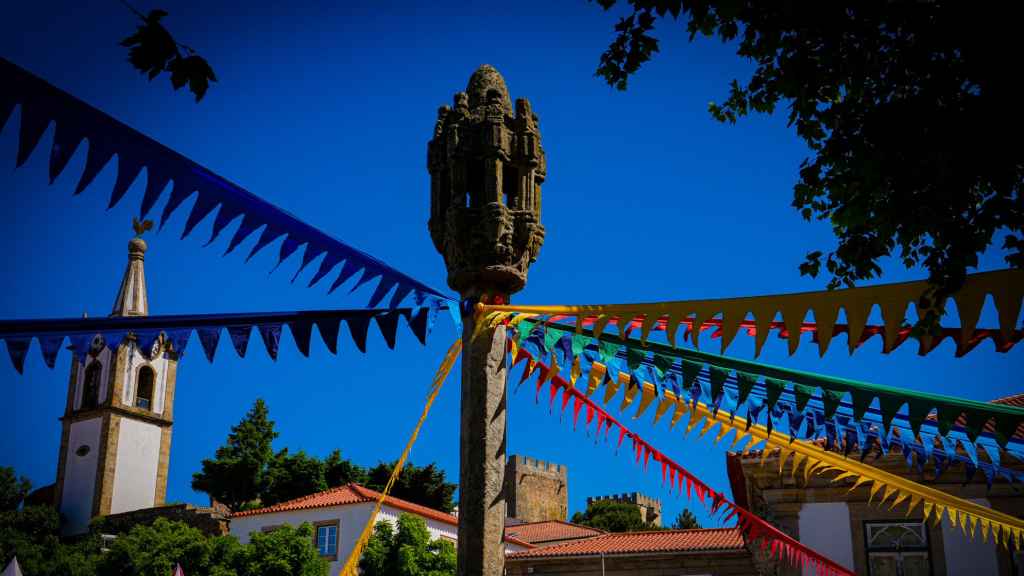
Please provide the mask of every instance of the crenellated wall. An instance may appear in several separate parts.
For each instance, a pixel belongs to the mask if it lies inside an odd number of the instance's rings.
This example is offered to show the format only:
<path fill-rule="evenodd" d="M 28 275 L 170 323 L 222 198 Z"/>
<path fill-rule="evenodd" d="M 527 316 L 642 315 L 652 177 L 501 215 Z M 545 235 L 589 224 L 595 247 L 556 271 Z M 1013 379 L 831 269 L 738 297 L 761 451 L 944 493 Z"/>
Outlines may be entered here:
<path fill-rule="evenodd" d="M 505 479 L 508 516 L 527 522 L 535 522 L 547 520 L 566 520 L 568 509 L 568 466 L 513 454 L 507 462 Z"/>

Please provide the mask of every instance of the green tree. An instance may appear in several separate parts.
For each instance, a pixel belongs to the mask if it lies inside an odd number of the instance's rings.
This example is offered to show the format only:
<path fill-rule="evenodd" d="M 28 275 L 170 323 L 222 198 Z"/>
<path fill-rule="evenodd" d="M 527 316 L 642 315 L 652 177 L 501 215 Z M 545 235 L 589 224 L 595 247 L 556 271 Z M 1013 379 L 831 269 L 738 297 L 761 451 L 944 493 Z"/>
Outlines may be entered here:
<path fill-rule="evenodd" d="M 366 470 L 355 464 L 350 460 L 342 458 L 340 450 L 335 449 L 324 462 L 325 470 L 325 479 L 328 487 L 335 487 L 344 485 L 350 483 L 355 483 L 363 485 L 367 484 Z"/>
<path fill-rule="evenodd" d="M 276 454 L 269 467 L 267 489 L 260 494 L 261 505 L 267 506 L 322 491 L 328 488 L 325 478 L 325 463 L 315 457 L 307 455 L 303 450 L 291 455 L 286 448 Z"/>
<path fill-rule="evenodd" d="M 605 500 L 600 500 L 591 503 L 584 512 L 576 512 L 571 519 L 573 523 L 589 526 L 610 532 L 620 532 L 648 530 L 652 527 L 645 523 L 637 506 L 625 503 Z"/>
<path fill-rule="evenodd" d="M 671 527 L 677 529 L 698 529 L 702 527 L 692 512 L 688 509 L 684 508 L 677 516 Z"/>
<path fill-rule="evenodd" d="M 445 576 L 454 575 L 456 570 L 456 552 L 452 543 L 444 539 L 432 540 L 424 519 L 418 516 L 403 513 L 399 516 L 397 533 L 388 522 L 378 522 L 359 563 L 362 576 Z"/>
<path fill-rule="evenodd" d="M 26 506 L 19 510 L 0 511 L 0 565 L 5 566 L 16 556 L 24 573 L 31 576 L 92 576 L 96 574 L 94 564 L 99 551 L 99 544 L 95 537 L 88 537 L 71 544 L 62 543 L 59 538 L 60 520 L 56 510 L 48 506 Z"/>
<path fill-rule="evenodd" d="M 838 243 L 824 260 L 832 288 L 881 275 L 879 259 L 893 254 L 905 267 L 926 266 L 933 287 L 927 299 L 941 298 L 957 288 L 999 231 L 1005 231 L 1006 262 L 1024 268 L 1024 201 L 1024 147 L 1013 145 L 1024 127 L 1024 117 L 1019 112 L 1015 76 L 1005 71 L 1006 39 L 1014 36 L 1016 21 L 1001 7 L 990 11 L 956 0 L 917 2 L 766 2 L 754 0 L 626 0 L 628 11 L 615 27 L 616 37 L 601 57 L 596 74 L 623 91 L 629 78 L 658 51 L 658 40 L 652 35 L 657 19 L 684 17 L 691 42 L 698 34 L 733 43 L 739 56 L 755 64 L 754 73 L 743 83 L 733 80 L 724 104 L 710 104 L 710 113 L 720 121 L 732 123 L 751 112 L 772 113 L 780 103 L 788 104 L 788 121 L 812 152 L 801 165 L 792 203 L 804 218 L 830 221 Z M 822 250 L 813 250 L 800 267 L 801 274 L 818 275 L 822 262 Z M 618 0 L 596 0 L 607 10 Z"/>
<path fill-rule="evenodd" d="M 24 499 L 29 493 L 31 489 L 31 482 L 24 476 L 18 477 L 12 467 L 0 467 L 0 511 L 5 511 L 16 510 Z"/>
<path fill-rule="evenodd" d="M 241 545 L 235 539 L 227 537 L 235 544 L 230 544 L 227 540 L 215 547 L 213 540 L 197 529 L 180 522 L 170 521 L 164 518 L 159 518 L 150 525 L 136 525 L 129 532 L 120 535 L 110 544 L 108 552 L 102 555 L 98 571 L 103 574 L 131 574 L 137 576 L 166 576 L 171 574 L 176 564 L 180 564 L 186 574 L 235 574 L 229 569 L 231 557 Z M 216 547 L 219 555 L 213 554 Z"/>
<path fill-rule="evenodd" d="M 273 457 L 272 441 L 279 435 L 274 429 L 274 422 L 268 419 L 268 409 L 262 399 L 257 399 L 254 405 L 240 422 L 232 428 L 225 445 L 217 449 L 215 458 L 202 460 L 202 471 L 193 474 L 192 489 L 204 492 L 234 510 L 238 510 L 258 499 L 268 487 L 268 470 Z"/>
<path fill-rule="evenodd" d="M 391 492 L 393 496 L 446 512 L 451 512 L 454 508 L 453 494 L 458 485 L 446 481 L 446 474 L 433 463 L 419 468 L 412 463 L 407 461 Z M 381 463 L 367 471 L 366 486 L 378 491 L 383 489 L 391 475 L 395 463 Z"/>
<path fill-rule="evenodd" d="M 233 556 L 233 564 L 239 576 L 257 575 L 264 576 L 328 576 L 328 562 L 320 556 L 313 544 L 313 529 L 307 522 L 296 528 L 286 525 L 266 533 L 252 533 L 250 543 L 241 548 L 241 553 Z"/>
<path fill-rule="evenodd" d="M 115 539 L 107 552 L 99 556 L 98 574 L 130 574 L 134 576 L 168 576 L 179 562 L 185 573 L 213 576 L 327 576 L 328 563 L 319 556 L 312 543 L 313 531 L 308 523 L 295 528 L 286 525 L 268 533 L 254 533 L 249 543 L 244 545 L 232 536 L 209 536 L 181 522 L 159 518 L 150 525 L 138 525 Z"/>

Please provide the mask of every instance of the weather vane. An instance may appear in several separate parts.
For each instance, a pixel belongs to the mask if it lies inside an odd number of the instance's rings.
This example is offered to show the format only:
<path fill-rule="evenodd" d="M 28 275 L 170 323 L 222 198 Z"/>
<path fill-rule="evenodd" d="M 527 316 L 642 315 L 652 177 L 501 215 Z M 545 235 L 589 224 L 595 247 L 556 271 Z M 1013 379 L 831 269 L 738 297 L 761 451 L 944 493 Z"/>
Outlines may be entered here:
<path fill-rule="evenodd" d="M 137 218 L 133 216 L 132 222 L 133 228 L 136 234 L 135 238 L 141 238 L 142 235 L 153 227 L 153 221 L 146 219 L 140 222 Z"/>

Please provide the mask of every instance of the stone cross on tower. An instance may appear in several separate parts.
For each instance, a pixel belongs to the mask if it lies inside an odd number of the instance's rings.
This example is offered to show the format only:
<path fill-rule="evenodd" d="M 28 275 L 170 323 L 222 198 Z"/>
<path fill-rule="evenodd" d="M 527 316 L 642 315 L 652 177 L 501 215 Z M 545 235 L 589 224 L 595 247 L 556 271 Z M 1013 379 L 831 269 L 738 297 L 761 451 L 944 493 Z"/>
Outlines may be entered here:
<path fill-rule="evenodd" d="M 517 99 L 514 113 L 505 82 L 495 68 L 484 64 L 471 75 L 466 91 L 455 94 L 453 107 L 440 107 L 433 137 L 428 146 L 428 170 L 431 176 L 431 215 L 428 226 L 436 248 L 444 257 L 448 272 L 448 285 L 462 297 L 464 322 L 462 372 L 458 550 L 458 575 L 502 576 L 504 568 L 503 532 L 506 507 L 504 485 L 506 446 L 506 376 L 505 363 L 506 335 L 503 327 L 474 333 L 473 306 L 476 302 L 508 304 L 509 296 L 525 287 L 529 265 L 536 259 L 544 238 L 544 228 L 540 223 L 541 187 L 546 175 L 546 160 L 541 146 L 537 118 L 526 99 Z"/>

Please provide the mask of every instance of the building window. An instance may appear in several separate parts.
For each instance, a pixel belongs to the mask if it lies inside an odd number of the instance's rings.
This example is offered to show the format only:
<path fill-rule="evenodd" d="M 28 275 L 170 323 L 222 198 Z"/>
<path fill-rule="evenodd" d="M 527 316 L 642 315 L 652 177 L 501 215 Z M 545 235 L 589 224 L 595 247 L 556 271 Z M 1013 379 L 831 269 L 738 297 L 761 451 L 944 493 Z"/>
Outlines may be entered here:
<path fill-rule="evenodd" d="M 332 559 L 337 559 L 338 529 L 338 521 L 332 521 L 330 522 L 323 522 L 315 524 L 315 545 L 320 555 Z"/>
<path fill-rule="evenodd" d="M 869 576 L 927 576 L 931 574 L 927 528 L 923 522 L 867 522 L 865 526 L 865 531 Z"/>
<path fill-rule="evenodd" d="M 97 360 L 95 360 L 87 366 L 85 370 L 81 409 L 86 410 L 96 408 L 99 403 L 99 391 L 102 373 L 102 364 Z"/>
<path fill-rule="evenodd" d="M 147 366 L 142 366 L 139 371 L 137 379 L 135 405 L 136 407 L 148 410 L 152 410 L 152 405 L 155 376 L 153 369 Z"/>

